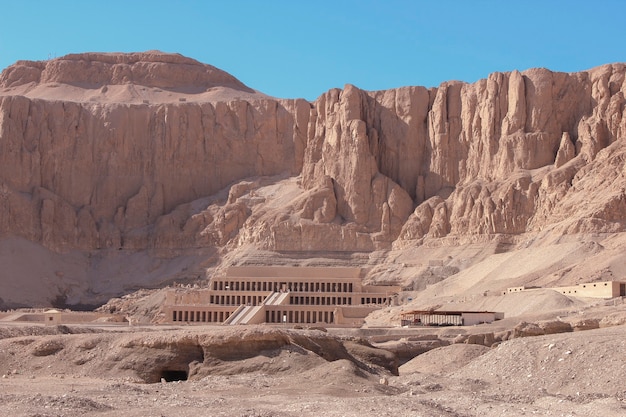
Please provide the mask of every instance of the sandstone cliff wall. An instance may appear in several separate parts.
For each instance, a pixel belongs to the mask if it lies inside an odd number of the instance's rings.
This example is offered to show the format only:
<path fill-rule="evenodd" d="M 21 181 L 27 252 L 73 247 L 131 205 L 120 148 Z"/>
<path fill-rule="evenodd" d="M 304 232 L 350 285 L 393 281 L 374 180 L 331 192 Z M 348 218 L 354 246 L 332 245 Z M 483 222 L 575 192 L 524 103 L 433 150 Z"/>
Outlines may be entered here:
<path fill-rule="evenodd" d="M 376 226 L 367 208 L 376 207 L 371 198 L 377 176 L 382 175 L 412 199 L 415 209 L 406 221 L 403 209 L 390 210 L 403 228 L 396 245 L 400 247 L 417 243 L 426 238 L 453 236 L 469 240 L 477 236 L 536 232 L 548 227 L 560 227 L 562 232 L 574 233 L 583 230 L 611 231 L 622 230 L 624 202 L 623 142 L 626 132 L 624 65 L 615 64 L 576 74 L 555 73 L 544 69 L 494 74 L 474 84 L 455 82 L 445 83 L 436 89 L 413 87 L 369 93 L 348 85 L 343 91 L 333 90 L 320 97 L 315 104 L 314 131 L 309 136 L 303 176 L 305 185 L 319 182 L 326 174 L 335 181 L 341 217 L 357 223 Z M 391 227 L 391 240 L 396 239 L 395 227 Z M 589 170 L 602 172 L 588 178 Z"/>
<path fill-rule="evenodd" d="M 1 73 L 0 82 L 0 234 L 21 236 L 54 249 L 73 248 L 88 250 L 103 248 L 141 249 L 254 244 L 269 250 L 369 250 L 419 244 L 425 240 L 452 237 L 462 239 L 556 229 L 564 233 L 623 230 L 625 204 L 623 143 L 626 131 L 624 64 L 608 65 L 576 74 L 554 73 L 544 69 L 494 74 L 473 84 L 451 82 L 432 89 L 409 87 L 370 93 L 351 86 L 326 92 L 312 104 L 302 100 L 280 100 L 259 95 L 226 73 L 183 57 L 151 53 L 126 55 L 91 54 L 71 56 L 42 63 L 20 62 Z M 90 92 L 120 84 L 184 91 L 198 96 L 186 102 L 162 102 L 138 99 L 122 102 L 47 99 L 32 92 L 39 85 L 61 88 L 67 84 Z M 202 101 L 201 92 L 244 91 L 249 97 Z M 264 178 L 298 178 L 286 190 L 263 191 L 272 184 Z"/>
<path fill-rule="evenodd" d="M 53 244 L 84 245 L 85 249 L 122 245 L 123 233 L 153 224 L 162 215 L 185 203 L 214 194 L 232 182 L 241 178 L 288 173 L 296 176 L 303 165 L 295 150 L 305 139 L 293 116 L 299 107 L 310 108 L 305 101 L 288 101 L 230 102 L 176 105 L 89 105 L 66 102 L 48 102 L 18 97 L 0 97 L 0 175 L 6 216 L 1 217 L 0 230 L 29 233 L 29 237 Z"/>

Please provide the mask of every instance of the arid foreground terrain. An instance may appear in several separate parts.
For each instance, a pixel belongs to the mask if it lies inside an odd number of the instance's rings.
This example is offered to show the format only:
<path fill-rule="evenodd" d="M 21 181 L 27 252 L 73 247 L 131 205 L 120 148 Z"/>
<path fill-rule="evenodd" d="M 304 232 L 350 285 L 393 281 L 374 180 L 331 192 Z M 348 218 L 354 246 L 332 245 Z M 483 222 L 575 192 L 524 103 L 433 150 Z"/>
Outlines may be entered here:
<path fill-rule="evenodd" d="M 591 303 L 585 307 L 517 318 L 471 327 L 423 328 L 321 329 L 274 328 L 267 326 L 211 327 L 106 327 L 70 326 L 44 327 L 9 325 L 0 328 L 0 409 L 4 415 L 23 416 L 141 416 L 150 415 L 173 416 L 382 416 L 515 416 L 528 415 L 579 416 L 620 416 L 626 414 L 626 361 L 626 304 L 611 302 Z"/>

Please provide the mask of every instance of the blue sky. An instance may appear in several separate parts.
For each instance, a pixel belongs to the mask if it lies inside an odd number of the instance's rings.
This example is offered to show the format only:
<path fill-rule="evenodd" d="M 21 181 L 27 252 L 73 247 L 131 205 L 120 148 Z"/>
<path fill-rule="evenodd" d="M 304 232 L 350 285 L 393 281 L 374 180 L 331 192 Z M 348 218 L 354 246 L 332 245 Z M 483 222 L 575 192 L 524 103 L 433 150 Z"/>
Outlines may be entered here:
<path fill-rule="evenodd" d="M 121 52 L 157 50 L 179 53 L 226 70 L 251 87 L 276 97 L 314 99 L 327 90 L 350 83 L 367 90 L 377 90 L 409 85 L 436 86 L 447 80 L 477 81 L 492 72 L 543 67 L 558 71 L 574 72 L 613 62 L 626 62 L 626 0 L 526 0 L 522 1 L 380 0 L 246 0 L 197 1 L 123 0 L 66 0 L 22 1 L 0 0 L 0 69 L 21 59 L 38 60 L 86 51 Z"/>

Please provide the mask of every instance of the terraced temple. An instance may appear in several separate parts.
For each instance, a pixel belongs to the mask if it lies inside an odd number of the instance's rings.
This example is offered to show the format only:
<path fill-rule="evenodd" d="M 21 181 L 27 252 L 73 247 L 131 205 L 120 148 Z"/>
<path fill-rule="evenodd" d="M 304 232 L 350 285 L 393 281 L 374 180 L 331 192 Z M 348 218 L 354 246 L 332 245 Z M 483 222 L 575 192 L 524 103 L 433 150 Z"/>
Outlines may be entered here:
<path fill-rule="evenodd" d="M 368 314 L 382 307 L 397 304 L 397 293 L 402 289 L 397 286 L 374 286 L 362 284 L 363 269 L 359 268 L 341 267 L 326 268 L 322 267 L 230 267 L 225 276 L 213 277 L 209 283 L 209 288 L 192 291 L 171 290 L 167 293 L 164 311 L 168 322 L 243 324 L 277 323 L 319 324 L 341 326 L 361 326 Z"/>

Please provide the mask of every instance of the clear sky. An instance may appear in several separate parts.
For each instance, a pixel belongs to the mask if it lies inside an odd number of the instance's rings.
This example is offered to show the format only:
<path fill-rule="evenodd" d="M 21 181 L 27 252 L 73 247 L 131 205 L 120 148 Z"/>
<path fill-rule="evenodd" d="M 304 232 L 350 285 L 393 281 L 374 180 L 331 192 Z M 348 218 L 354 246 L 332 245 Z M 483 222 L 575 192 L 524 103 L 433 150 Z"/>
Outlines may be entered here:
<path fill-rule="evenodd" d="M 79 52 L 127 52 L 157 49 L 166 52 L 176 52 L 223 69 L 253 88 L 276 97 L 314 99 L 327 90 L 350 83 L 367 90 L 377 90 L 409 85 L 436 86 L 447 80 L 477 81 L 492 72 L 544 67 L 557 71 L 574 72 L 613 62 L 626 62 L 626 0 L 524 0 L 520 1 L 450 0 L 181 0 L 0 0 L 0 70 L 21 59 L 41 60 Z"/>

